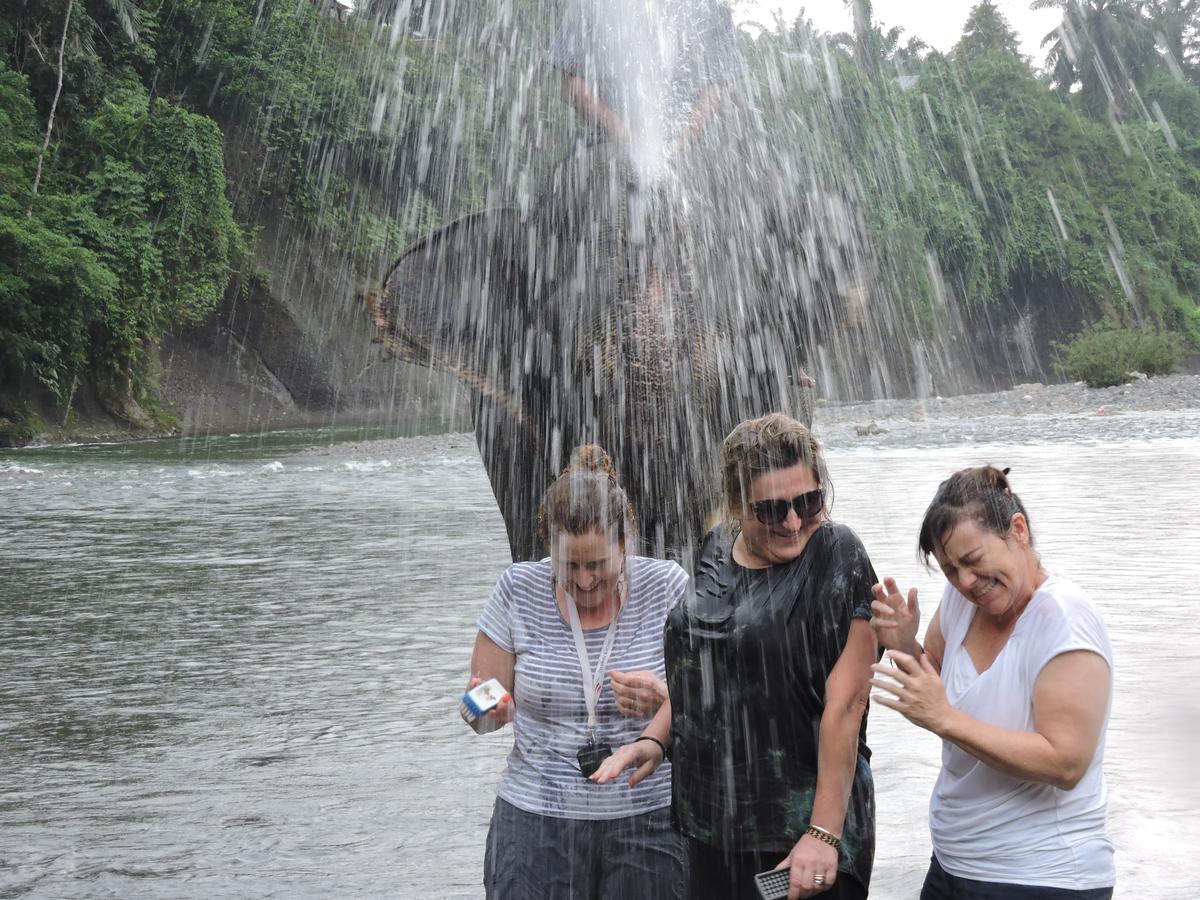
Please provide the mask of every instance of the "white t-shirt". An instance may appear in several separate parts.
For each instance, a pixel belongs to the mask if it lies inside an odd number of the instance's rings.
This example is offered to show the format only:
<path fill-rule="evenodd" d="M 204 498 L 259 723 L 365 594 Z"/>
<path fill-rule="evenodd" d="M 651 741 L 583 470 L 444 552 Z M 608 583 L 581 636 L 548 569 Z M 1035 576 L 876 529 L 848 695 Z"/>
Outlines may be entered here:
<path fill-rule="evenodd" d="M 1105 742 L 1103 730 L 1091 764 L 1077 786 L 1069 791 L 999 773 L 947 740 L 943 745 L 941 770 L 930 803 L 930 822 L 934 851 L 943 869 L 954 875 L 975 880 L 1084 890 L 1111 886 L 1116 882 L 1112 845 L 1105 832 L 1106 790 L 1102 768 Z M 1005 729 L 1034 731 L 1033 693 L 1036 680 L 1048 661 L 1063 653 L 1084 649 L 1101 655 L 1112 671 L 1112 651 L 1107 630 L 1094 604 L 1080 587 L 1053 573 L 1039 588 L 1018 620 L 1009 639 L 989 669 L 980 675 L 962 644 L 976 607 L 948 584 L 940 606 L 940 623 L 946 646 L 941 672 L 950 704 L 977 719 Z"/>
<path fill-rule="evenodd" d="M 581 777 L 576 754 L 587 741 L 587 715 L 580 664 L 570 625 L 562 617 L 556 603 L 549 560 L 516 563 L 502 575 L 480 617 L 478 627 L 501 648 L 516 655 L 514 745 L 498 789 L 498 796 L 526 812 L 562 818 L 603 820 L 641 814 L 671 805 L 670 764 L 665 761 L 652 775 L 631 789 L 625 776 L 602 786 Z M 614 644 L 605 671 L 650 671 L 664 679 L 663 632 L 667 612 L 679 602 L 688 586 L 688 576 L 675 562 L 631 556 L 629 594 L 619 614 Z M 597 738 L 615 750 L 640 735 L 650 720 L 626 717 L 617 712 L 609 678 L 605 678 L 597 709 Z M 590 663 L 594 667 L 600 656 L 608 626 L 583 630 Z"/>

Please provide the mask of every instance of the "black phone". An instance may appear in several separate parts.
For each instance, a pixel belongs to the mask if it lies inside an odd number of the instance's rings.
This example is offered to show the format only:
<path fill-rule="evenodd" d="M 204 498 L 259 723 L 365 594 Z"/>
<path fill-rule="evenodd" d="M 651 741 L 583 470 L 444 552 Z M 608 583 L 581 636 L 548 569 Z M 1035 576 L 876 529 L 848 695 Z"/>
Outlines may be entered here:
<path fill-rule="evenodd" d="M 577 758 L 583 778 L 588 778 L 597 771 L 603 761 L 612 755 L 612 749 L 608 743 L 594 743 L 590 742 L 577 752 Z"/>
<path fill-rule="evenodd" d="M 754 878 L 759 894 L 764 900 L 787 900 L 790 879 L 790 868 L 783 868 L 755 874 Z"/>

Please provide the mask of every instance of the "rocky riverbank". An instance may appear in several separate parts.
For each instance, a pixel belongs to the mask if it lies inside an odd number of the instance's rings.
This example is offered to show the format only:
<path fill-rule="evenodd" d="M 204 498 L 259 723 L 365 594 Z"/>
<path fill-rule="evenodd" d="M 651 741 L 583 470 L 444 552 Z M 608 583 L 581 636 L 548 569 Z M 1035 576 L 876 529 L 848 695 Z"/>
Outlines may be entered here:
<path fill-rule="evenodd" d="M 1129 426 L 1132 414 L 1192 411 L 1200 412 L 1200 375 L 1174 375 L 1142 380 L 1116 387 L 1090 390 L 1084 384 L 1024 384 L 1002 392 L 918 399 L 894 399 L 847 403 L 818 400 L 813 430 L 831 447 L 928 445 L 999 440 L 1023 418 L 1045 418 L 1047 438 L 1097 432 L 1090 420 L 1100 416 L 1106 419 L 1104 432 L 1120 436 L 1168 436 L 1175 432 Z M 421 456 L 433 452 L 443 453 L 474 452 L 476 439 L 468 432 L 365 441 L 309 450 L 310 455 L 349 454 L 373 458 Z M 1190 417 L 1184 428 L 1193 428 Z"/>
<path fill-rule="evenodd" d="M 1082 384 L 1024 384 L 1005 391 L 969 395 L 847 403 L 819 402 L 813 428 L 831 449 L 933 447 L 965 444 L 980 446 L 1028 442 L 1031 422 L 1035 423 L 1040 439 L 1048 442 L 1119 443 L 1200 435 L 1200 375 L 1185 374 L 1135 380 L 1112 388 L 1091 389 Z"/>
<path fill-rule="evenodd" d="M 925 419 L 960 419 L 993 416 L 1112 414 L 1131 412 L 1168 411 L 1200 408 L 1200 374 L 1180 374 L 1150 378 L 1139 378 L 1123 385 L 1106 388 L 1089 388 L 1081 382 L 1065 384 L 1025 384 L 1000 392 L 916 399 L 895 399 L 853 403 L 838 403 L 819 400 L 815 425 L 854 423 L 868 427 L 872 421 L 881 424 L 888 419 L 918 420 Z"/>
<path fill-rule="evenodd" d="M 967 435 L 985 440 L 991 432 L 1003 431 L 1005 418 L 1038 416 L 1061 420 L 1095 416 L 1119 417 L 1125 414 L 1200 410 L 1200 374 L 1180 374 L 1132 381 L 1117 387 L 1091 389 L 1082 384 L 1024 384 L 1005 391 L 944 397 L 891 399 L 857 402 L 817 401 L 814 429 L 830 446 L 924 443 L 926 435 L 958 427 Z M 240 432 L 326 424 L 319 417 L 293 410 L 276 410 L 276 416 L 254 404 L 240 412 L 230 393 L 211 405 L 225 410 L 226 423 L 204 422 L 203 432 L 221 433 L 223 423 Z M 75 420 L 63 426 L 49 426 L 33 439 L 35 443 L 138 439 L 167 434 L 127 427 L 99 416 L 92 420 Z M 396 439 L 398 454 L 433 446 L 450 451 L 474 446 L 472 434 L 448 434 Z M 337 415 L 338 421 L 344 424 L 381 420 L 397 422 L 400 404 L 385 413 Z M 379 440 L 362 442 L 360 452 L 376 454 L 382 450 Z M 194 432 L 197 424 L 184 419 L 185 431 Z M 357 452 L 353 445 L 338 452 Z"/>

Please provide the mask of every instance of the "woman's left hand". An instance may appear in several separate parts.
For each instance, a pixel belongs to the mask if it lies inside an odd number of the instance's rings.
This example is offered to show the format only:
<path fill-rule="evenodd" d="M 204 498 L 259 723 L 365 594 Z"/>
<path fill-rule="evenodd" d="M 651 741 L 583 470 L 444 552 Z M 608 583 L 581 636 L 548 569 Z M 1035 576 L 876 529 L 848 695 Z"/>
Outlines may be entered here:
<path fill-rule="evenodd" d="M 619 748 L 610 756 L 602 762 L 597 771 L 588 779 L 598 784 L 605 784 L 614 780 L 623 772 L 631 768 L 635 770 L 628 780 L 629 787 L 633 787 L 657 770 L 664 760 L 662 752 L 658 745 L 651 741 L 634 741 Z"/>
<path fill-rule="evenodd" d="M 791 868 L 788 900 L 813 897 L 830 889 L 837 880 L 839 855 L 837 849 L 807 833 L 798 841 L 789 854 L 775 869 Z"/>
<path fill-rule="evenodd" d="M 913 723 L 939 735 L 953 710 L 947 699 L 943 682 L 926 653 L 917 658 L 897 650 L 890 650 L 884 655 L 894 661 L 894 668 L 879 662 L 870 668 L 877 674 L 869 683 L 875 688 L 889 693 L 887 695 L 875 694 L 872 699 L 886 707 L 898 711 Z"/>
<path fill-rule="evenodd" d="M 614 671 L 609 673 L 615 702 L 618 710 L 622 715 L 635 718 L 652 718 L 668 697 L 666 682 L 650 671 L 621 672 Z"/>

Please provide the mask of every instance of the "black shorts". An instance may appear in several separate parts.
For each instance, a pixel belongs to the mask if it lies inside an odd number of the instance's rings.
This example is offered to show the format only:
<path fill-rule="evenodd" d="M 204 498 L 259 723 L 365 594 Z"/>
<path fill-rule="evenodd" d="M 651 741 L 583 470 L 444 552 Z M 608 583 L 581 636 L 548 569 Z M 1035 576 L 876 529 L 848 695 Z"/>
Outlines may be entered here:
<path fill-rule="evenodd" d="M 1111 900 L 1113 887 L 1082 890 L 979 881 L 952 875 L 943 869 L 934 855 L 920 895 L 921 900 Z"/>
<path fill-rule="evenodd" d="M 645 898 L 684 900 L 686 883 L 682 841 L 671 825 L 669 808 L 629 817 L 609 820 L 577 820 L 530 814 L 498 798 L 493 812 L 485 852 L 484 886 L 488 900 L 641 900 Z"/>

